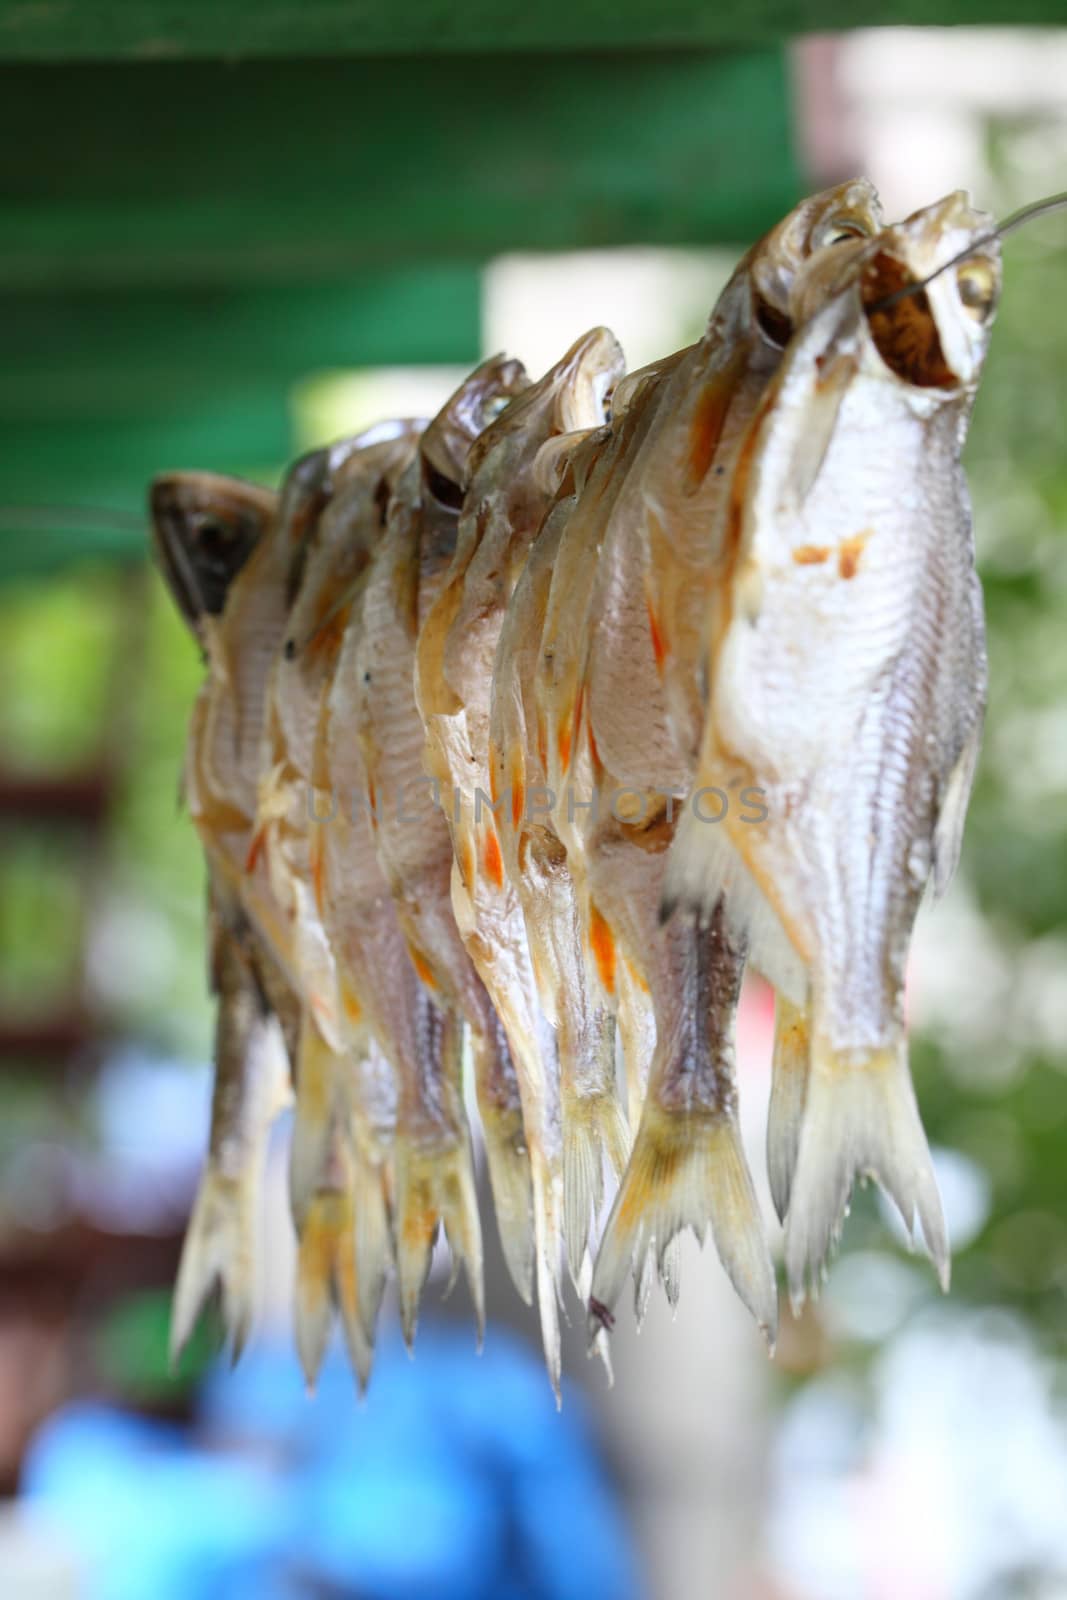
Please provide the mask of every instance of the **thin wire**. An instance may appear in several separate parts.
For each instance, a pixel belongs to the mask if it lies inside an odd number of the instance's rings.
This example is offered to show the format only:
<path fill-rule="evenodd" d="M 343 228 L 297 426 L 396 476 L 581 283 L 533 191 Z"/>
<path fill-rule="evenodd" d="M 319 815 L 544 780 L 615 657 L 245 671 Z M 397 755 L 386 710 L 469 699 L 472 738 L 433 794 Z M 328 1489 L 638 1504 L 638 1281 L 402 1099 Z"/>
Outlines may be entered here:
<path fill-rule="evenodd" d="M 0 505 L 0 529 L 16 529 L 30 525 L 58 529 L 63 526 L 78 525 L 100 527 L 109 526 L 117 531 L 144 531 L 147 522 L 143 514 L 89 506 L 37 504 L 26 505 Z"/>
<path fill-rule="evenodd" d="M 1019 209 L 988 233 L 980 236 L 926 277 L 904 286 L 870 305 L 867 312 L 880 312 L 890 308 L 904 299 L 921 292 L 940 275 L 973 256 L 983 246 L 993 243 L 1026 224 L 1044 215 L 1067 208 L 1067 191 L 1031 203 Z"/>

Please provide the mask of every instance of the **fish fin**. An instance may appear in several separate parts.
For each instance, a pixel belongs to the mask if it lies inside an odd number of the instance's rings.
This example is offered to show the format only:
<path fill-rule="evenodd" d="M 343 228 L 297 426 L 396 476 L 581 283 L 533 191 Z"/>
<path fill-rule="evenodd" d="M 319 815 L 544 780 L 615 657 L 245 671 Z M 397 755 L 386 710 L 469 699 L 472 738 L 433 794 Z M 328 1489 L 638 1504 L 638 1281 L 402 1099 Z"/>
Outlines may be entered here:
<path fill-rule="evenodd" d="M 843 1061 L 814 1039 L 786 1234 L 785 1253 L 789 1290 L 794 1305 L 802 1305 L 810 1279 L 814 1285 L 840 1235 L 855 1178 L 869 1174 L 875 1178 L 896 1203 L 913 1238 L 920 1230 L 943 1289 L 948 1289 L 949 1249 L 939 1193 L 908 1067 L 905 1041 L 852 1062 Z"/>
<path fill-rule="evenodd" d="M 291 1208 L 298 1230 L 325 1167 L 334 1097 L 335 1077 L 340 1060 L 326 1043 L 306 1013 L 301 1022 L 296 1075 L 296 1097 L 290 1153 L 289 1178 Z"/>
<path fill-rule="evenodd" d="M 325 1354 L 335 1310 L 339 1313 L 351 1362 L 362 1393 L 369 1379 L 373 1351 L 364 1331 L 358 1311 L 352 1193 L 322 1189 L 311 1198 L 300 1237 L 294 1303 L 294 1316 L 297 1350 L 308 1385 L 313 1388 Z"/>
<path fill-rule="evenodd" d="M 536 1279 L 539 1317 L 546 1367 L 558 1408 L 561 1404 L 561 1342 L 559 1317 L 560 1299 L 560 1231 L 558 1212 L 557 1184 L 543 1156 L 537 1155 L 532 1160 Z"/>
<path fill-rule="evenodd" d="M 779 1220 L 784 1222 L 789 1208 L 791 1190 L 797 1159 L 810 1063 L 810 1020 L 806 1008 L 796 1007 L 782 995 L 777 995 L 775 1006 L 775 1029 L 770 1100 L 767 1129 L 767 1164 L 771 1195 Z"/>
<path fill-rule="evenodd" d="M 944 790 L 934 834 L 933 849 L 933 888 L 935 897 L 940 898 L 946 890 L 957 868 L 961 851 L 965 820 L 980 749 L 982 729 L 980 720 L 969 737 L 952 770 Z"/>
<path fill-rule="evenodd" d="M 595 1267 L 591 1300 L 599 1309 L 592 1312 L 589 1327 L 591 1338 L 603 1323 L 603 1309 L 615 1305 L 631 1263 L 640 1280 L 649 1251 L 656 1251 L 663 1275 L 670 1281 L 669 1246 L 681 1229 L 690 1225 L 703 1243 L 709 1226 L 728 1276 L 771 1342 L 777 1326 L 777 1297 L 775 1277 L 755 1193 L 733 1114 L 667 1113 L 649 1099 L 620 1190 L 614 1204 Z"/>
<path fill-rule="evenodd" d="M 603 1164 L 606 1157 L 619 1179 L 625 1170 L 631 1141 L 626 1120 L 613 1091 L 589 1095 L 565 1094 L 563 1108 L 563 1237 L 572 1278 L 580 1294 L 578 1275 L 603 1204 L 604 1186 Z"/>
<path fill-rule="evenodd" d="M 398 1132 L 395 1147 L 395 1247 L 402 1332 L 409 1350 L 413 1347 L 420 1296 L 430 1269 L 432 1251 L 439 1226 L 443 1226 L 455 1263 L 464 1265 L 474 1305 L 479 1345 L 484 1332 L 484 1298 L 482 1241 L 469 1139 L 464 1135 L 442 1149 L 420 1148 L 414 1140 Z"/>
<path fill-rule="evenodd" d="M 511 1279 L 525 1304 L 532 1304 L 535 1248 L 532 1221 L 532 1191 L 530 1161 L 521 1112 L 516 1108 L 496 1108 L 483 1097 L 479 1107 L 496 1222 L 503 1252 Z"/>
<path fill-rule="evenodd" d="M 837 428 L 839 413 L 856 373 L 859 358 L 851 351 L 841 351 L 819 371 L 806 398 L 803 429 L 797 430 L 793 451 L 783 485 L 783 494 L 788 495 L 790 507 L 799 515 L 812 491 L 824 463 Z"/>
<path fill-rule="evenodd" d="M 796 1005 L 802 1004 L 807 990 L 807 975 L 775 911 L 722 826 L 701 819 L 693 809 L 687 806 L 668 856 L 667 878 L 660 919 L 667 922 L 677 909 L 686 908 L 704 918 L 710 916 L 721 898 L 725 901 L 727 935 L 733 944 L 747 947 L 747 960 Z"/>
<path fill-rule="evenodd" d="M 661 1285 L 672 1310 L 677 1308 L 680 1292 L 681 1240 L 677 1235 L 663 1249 L 658 1256 L 657 1269 Z"/>
<path fill-rule="evenodd" d="M 259 1179 L 258 1167 L 236 1180 L 224 1176 L 209 1162 L 203 1173 L 185 1235 L 173 1298 L 170 1334 L 170 1362 L 175 1367 L 203 1309 L 217 1285 L 219 1291 L 223 1321 L 235 1361 L 240 1357 L 253 1321 L 257 1288 L 255 1229 L 256 1225 Z"/>
<path fill-rule="evenodd" d="M 354 1248 L 358 1312 L 365 1340 L 372 1343 L 392 1257 L 392 1241 L 385 1169 L 361 1152 L 357 1145 L 354 1160 L 353 1182 Z"/>

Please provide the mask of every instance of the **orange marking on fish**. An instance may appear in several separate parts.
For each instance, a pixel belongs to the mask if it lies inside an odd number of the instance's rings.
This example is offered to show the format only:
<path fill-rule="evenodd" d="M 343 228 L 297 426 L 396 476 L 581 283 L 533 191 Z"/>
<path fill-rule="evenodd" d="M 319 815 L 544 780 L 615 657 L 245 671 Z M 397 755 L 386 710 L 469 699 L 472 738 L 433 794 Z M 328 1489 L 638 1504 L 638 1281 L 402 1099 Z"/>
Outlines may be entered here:
<path fill-rule="evenodd" d="M 861 556 L 872 531 L 867 529 L 842 541 L 839 546 L 838 563 L 839 576 L 846 580 L 852 579 L 857 573 Z"/>
<path fill-rule="evenodd" d="M 331 615 L 327 611 L 308 639 L 305 648 L 306 658 L 329 664 L 335 658 L 341 647 L 351 612 L 351 603 L 343 606 Z"/>
<path fill-rule="evenodd" d="M 572 747 L 572 719 L 568 716 L 561 721 L 558 731 L 557 744 L 561 772 L 566 773 L 569 767 Z"/>
<path fill-rule="evenodd" d="M 265 823 L 257 827 L 252 837 L 246 857 L 244 869 L 247 875 L 253 872 L 259 860 L 266 842 L 267 827 Z"/>
<path fill-rule="evenodd" d="M 483 862 L 487 876 L 497 889 L 502 888 L 504 880 L 503 863 L 500 847 L 495 830 L 491 824 L 486 833 L 483 849 Z"/>
<path fill-rule="evenodd" d="M 497 775 L 498 757 L 495 745 L 490 738 L 488 745 L 489 786 L 490 796 L 493 806 L 498 803 L 498 780 Z"/>
<path fill-rule="evenodd" d="M 731 486 L 727 524 L 727 556 L 731 563 L 739 551 L 744 521 L 745 500 L 754 457 L 759 443 L 763 422 L 773 403 L 775 392 L 772 388 L 764 397 L 748 429 L 738 454 Z"/>
<path fill-rule="evenodd" d="M 588 741 L 593 771 L 595 779 L 599 779 L 606 770 L 600 756 L 593 729 L 591 724 L 588 729 Z"/>
<path fill-rule="evenodd" d="M 325 916 L 325 862 L 320 833 L 316 832 L 312 837 L 310 848 L 310 866 L 314 901 L 321 918 Z"/>
<path fill-rule="evenodd" d="M 689 434 L 688 476 L 690 484 L 695 487 L 706 476 L 716 453 L 731 400 L 735 389 L 741 358 L 736 357 L 725 368 L 714 375 L 704 387 L 697 402 Z"/>
<path fill-rule="evenodd" d="M 614 938 L 607 922 L 594 904 L 590 906 L 590 944 L 601 983 L 606 993 L 614 995 L 616 984 L 617 956 Z"/>
<path fill-rule="evenodd" d="M 628 975 L 633 983 L 646 994 L 650 993 L 650 985 L 645 976 L 628 957 L 624 957 L 624 962 Z"/>
<path fill-rule="evenodd" d="M 652 648 L 657 669 L 662 674 L 665 656 L 665 644 L 656 617 L 651 597 L 646 593 L 646 605 Z"/>
<path fill-rule="evenodd" d="M 524 817 L 525 805 L 525 771 L 521 751 L 515 749 L 512 753 L 510 765 L 511 789 L 511 816 L 513 829 L 517 832 Z"/>
<path fill-rule="evenodd" d="M 473 847 L 469 838 L 465 836 L 460 845 L 457 861 L 461 878 L 465 889 L 469 892 L 473 886 L 475 871 L 475 857 Z"/>
<path fill-rule="evenodd" d="M 408 948 L 411 959 L 417 973 L 422 982 L 432 990 L 436 990 L 438 986 L 433 970 L 422 954 L 409 943 Z"/>
<path fill-rule="evenodd" d="M 341 991 L 342 1006 L 346 1017 L 353 1024 L 359 1023 L 363 1014 L 363 1007 L 357 996 L 348 984 L 342 982 Z"/>
<path fill-rule="evenodd" d="M 541 772 L 546 774 L 548 765 L 547 732 L 544 719 L 539 709 L 537 716 L 537 749 Z"/>
<path fill-rule="evenodd" d="M 828 559 L 830 552 L 829 547 L 813 545 L 804 545 L 793 549 L 792 556 L 794 562 L 801 565 L 808 565 L 821 564 Z"/>

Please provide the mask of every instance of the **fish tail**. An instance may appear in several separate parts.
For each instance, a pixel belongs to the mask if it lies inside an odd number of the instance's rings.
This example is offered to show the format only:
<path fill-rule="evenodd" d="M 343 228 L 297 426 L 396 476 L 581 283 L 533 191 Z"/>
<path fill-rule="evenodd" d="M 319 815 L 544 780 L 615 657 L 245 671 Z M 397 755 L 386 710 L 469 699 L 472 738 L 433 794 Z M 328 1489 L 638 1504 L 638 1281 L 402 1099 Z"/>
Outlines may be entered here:
<path fill-rule="evenodd" d="M 617 1177 L 621 1177 L 628 1161 L 630 1141 L 629 1129 L 613 1089 L 593 1094 L 563 1093 L 563 1237 L 572 1278 L 581 1293 L 578 1277 L 603 1202 L 605 1158 L 609 1161 Z"/>
<path fill-rule="evenodd" d="M 532 1192 L 530 1162 L 521 1109 L 516 1107 L 501 1108 L 484 1096 L 479 1096 L 479 1109 L 485 1144 L 490 1183 L 497 1226 L 508 1271 L 519 1294 L 527 1306 L 532 1302 L 535 1247 L 532 1226 Z"/>
<path fill-rule="evenodd" d="M 299 1228 L 320 1180 L 327 1159 L 331 1117 L 335 1096 L 336 1076 L 340 1059 L 328 1046 L 306 1014 L 301 1023 L 296 1074 L 296 1097 L 289 1165 L 290 1200 L 293 1216 Z"/>
<path fill-rule="evenodd" d="M 767 1164 L 772 1199 L 780 1221 L 785 1222 L 797 1160 L 810 1063 L 810 1020 L 806 1008 L 795 1006 L 781 994 L 775 1000 L 775 1033 L 772 1063 L 772 1079 L 767 1131 Z"/>
<path fill-rule="evenodd" d="M 561 1346 L 559 1317 L 561 1244 L 558 1193 L 558 1179 L 543 1151 L 531 1150 L 531 1156 L 538 1309 L 546 1367 L 557 1403 L 561 1404 Z"/>
<path fill-rule="evenodd" d="M 390 1223 L 387 1175 L 384 1166 L 360 1150 L 357 1142 L 353 1170 L 354 1253 L 356 1277 L 357 1307 L 365 1341 L 372 1343 L 392 1257 L 393 1244 Z"/>
<path fill-rule="evenodd" d="M 322 1189 L 311 1198 L 300 1235 L 294 1305 L 294 1316 L 297 1350 L 309 1388 L 314 1386 L 326 1349 L 335 1311 L 340 1317 L 350 1358 L 361 1392 L 367 1387 L 374 1348 L 367 1338 L 359 1312 L 355 1243 L 353 1192 L 349 1189 Z"/>
<path fill-rule="evenodd" d="M 253 1319 L 258 1288 L 256 1268 L 256 1231 L 260 1172 L 258 1163 L 250 1163 L 239 1178 L 225 1177 L 209 1160 L 201 1179 L 186 1233 L 173 1297 L 169 1347 L 172 1366 L 177 1363 L 202 1310 L 217 1285 L 220 1293 L 222 1317 L 235 1362 L 243 1350 Z"/>
<path fill-rule="evenodd" d="M 635 1275 L 637 1309 L 647 1300 L 651 1251 L 656 1252 L 666 1286 L 676 1285 L 677 1265 L 668 1248 L 683 1227 L 691 1226 L 702 1243 L 709 1227 L 729 1278 L 772 1344 L 777 1326 L 776 1281 L 757 1201 L 740 1140 L 736 1119 L 731 1112 L 668 1112 L 649 1099 L 597 1258 L 590 1301 L 589 1336 L 614 1322 L 612 1312 L 632 1264 Z"/>
<path fill-rule="evenodd" d="M 402 1331 L 409 1349 L 413 1346 L 420 1297 L 430 1268 L 433 1247 L 440 1225 L 444 1228 L 454 1263 L 453 1279 L 463 1265 L 474 1303 L 479 1345 L 484 1331 L 484 1300 L 482 1240 L 469 1138 L 465 1131 L 446 1146 L 422 1147 L 400 1130 L 395 1143 L 395 1251 Z"/>
<path fill-rule="evenodd" d="M 803 1303 L 810 1280 L 813 1289 L 841 1232 L 855 1178 L 872 1175 L 896 1203 L 913 1238 L 920 1235 L 945 1290 L 949 1279 L 949 1249 L 940 1198 L 909 1072 L 905 1039 L 857 1058 L 844 1059 L 814 1036 L 786 1233 L 786 1267 L 791 1298 L 796 1305 Z"/>

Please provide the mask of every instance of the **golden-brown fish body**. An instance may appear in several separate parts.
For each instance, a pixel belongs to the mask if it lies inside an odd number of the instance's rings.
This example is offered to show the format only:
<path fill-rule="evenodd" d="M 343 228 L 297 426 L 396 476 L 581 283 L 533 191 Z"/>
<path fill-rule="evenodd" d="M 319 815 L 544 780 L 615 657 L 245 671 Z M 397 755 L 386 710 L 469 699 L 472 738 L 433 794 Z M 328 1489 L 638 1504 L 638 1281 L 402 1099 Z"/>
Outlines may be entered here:
<path fill-rule="evenodd" d="M 557 1072 L 540 1012 L 519 895 L 504 867 L 497 816 L 511 797 L 493 797 L 488 746 L 493 668 L 506 609 L 553 494 L 551 478 L 542 467 L 559 440 L 603 421 L 605 399 L 621 370 L 621 350 L 608 330 L 596 329 L 579 340 L 544 378 L 514 399 L 476 441 L 452 569 L 419 634 L 416 686 L 426 736 L 425 765 L 450 801 L 445 807 L 453 844 L 452 904 L 464 943 L 505 1030 L 522 1091 L 522 1120 L 513 1135 L 529 1145 L 535 1173 L 533 1200 L 543 1338 L 551 1374 L 558 1376 L 558 1287 L 561 1132 Z M 528 1239 L 530 1179 L 523 1163 L 522 1211 L 498 1217 L 503 1235 L 519 1228 L 518 1250 Z M 493 1179 L 496 1194 L 515 1189 L 505 1173 Z M 501 1139 L 486 1138 L 490 1161 L 500 1160 Z M 584 1238 L 570 1263 L 576 1271 L 584 1254 Z"/>
<path fill-rule="evenodd" d="M 252 923 L 292 987 L 293 973 L 289 932 L 261 865 L 246 871 L 254 829 L 264 694 L 273 648 L 283 628 L 286 605 L 286 560 L 279 560 L 279 508 L 276 494 L 238 480 L 197 473 L 178 473 L 156 478 L 151 490 L 151 512 L 156 547 L 165 578 L 205 652 L 206 676 L 192 713 L 182 787 L 216 884 L 247 903 Z"/>
<path fill-rule="evenodd" d="M 547 733 L 535 698 L 545 618 L 560 545 L 580 489 L 610 441 L 610 430 L 604 428 L 576 436 L 555 462 L 561 478 L 556 498 L 535 538 L 502 626 L 493 677 L 490 735 L 492 794 L 503 801 L 496 818 L 505 868 L 521 904 L 541 1005 L 556 1031 L 560 1064 L 563 1129 L 564 1231 L 570 1265 L 584 1299 L 589 1289 L 589 1265 L 583 1258 L 602 1195 L 604 1152 L 618 1170 L 625 1162 L 629 1139 L 615 1093 L 615 1046 L 612 1007 L 587 963 L 580 909 L 566 849 L 557 830 L 561 810 L 548 789 Z"/>
<path fill-rule="evenodd" d="M 171 1357 L 176 1361 L 216 1283 L 220 1289 L 222 1316 L 236 1359 L 246 1340 L 256 1308 L 260 1185 L 271 1124 L 290 1096 L 283 1042 L 256 974 L 253 935 L 236 903 L 222 889 L 211 896 L 211 987 L 216 998 L 215 1071 L 208 1153 L 186 1234 L 175 1290 L 171 1330 Z"/>
<path fill-rule="evenodd" d="M 767 818 L 754 827 L 731 812 L 715 830 L 684 819 L 671 866 L 671 893 L 710 908 L 725 888 L 728 901 L 767 900 L 811 977 L 811 1056 L 792 1183 L 786 1250 L 790 1289 L 799 1297 L 833 1245 L 855 1175 L 871 1172 L 893 1196 L 910 1226 L 917 1222 L 944 1279 L 948 1267 L 944 1222 L 908 1072 L 902 1002 L 906 952 L 919 900 L 930 874 L 939 886 L 953 869 L 980 733 L 986 673 L 980 588 L 975 572 L 971 519 L 959 454 L 985 352 L 999 280 L 997 247 L 978 242 L 990 229 L 957 194 L 880 235 L 867 248 L 864 265 L 800 327 L 739 452 L 728 513 L 732 562 L 723 616 L 709 644 L 709 706 L 698 780 L 731 791 L 742 783 L 764 788 Z M 913 296 L 882 306 L 892 292 L 923 277 L 970 244 L 975 255 Z"/>
<path fill-rule="evenodd" d="M 688 786 L 687 764 L 678 751 L 654 657 L 638 562 L 617 559 L 632 542 L 632 532 L 616 538 L 608 528 L 589 610 L 599 621 L 590 639 L 584 682 L 584 719 L 578 735 L 596 751 L 597 813 L 587 813 L 583 846 L 594 952 L 603 972 L 627 971 L 646 996 L 654 1023 L 654 1045 L 635 1144 L 597 1255 L 590 1300 L 590 1333 L 607 1323 L 632 1263 L 635 1271 L 637 1318 L 643 1316 L 655 1257 L 669 1298 L 678 1298 L 673 1237 L 688 1224 L 702 1241 L 710 1225 L 720 1257 L 744 1302 L 773 1341 L 777 1308 L 774 1272 L 739 1132 L 732 1026 L 743 966 L 743 947 L 728 936 L 721 906 L 706 927 L 678 916 L 665 926 L 660 921 L 667 857 Z"/>
<path fill-rule="evenodd" d="M 650 1015 L 646 987 L 634 969 L 618 959 L 615 938 L 589 890 L 586 844 L 597 810 L 602 771 L 596 744 L 588 736 L 584 693 L 587 646 L 598 621 L 591 609 L 601 547 L 626 478 L 627 467 L 661 400 L 669 373 L 681 357 L 681 352 L 628 377 L 619 385 L 611 428 L 602 442 L 592 438 L 574 456 L 576 499 L 560 532 L 554 557 L 532 687 L 533 715 L 551 810 L 550 823 L 564 849 L 586 955 L 585 968 L 603 1003 L 617 1011 L 626 1067 L 631 1118 L 635 1122 L 643 1096 L 650 1044 Z"/>
<path fill-rule="evenodd" d="M 721 575 L 722 509 L 739 442 L 790 337 L 795 275 L 814 254 L 859 248 L 880 219 L 869 184 L 851 184 L 805 202 L 745 257 L 714 310 L 704 340 L 681 355 L 645 402 L 648 416 L 600 539 L 589 603 L 582 702 L 602 800 L 596 817 L 585 816 L 584 853 L 597 939 L 611 965 L 624 963 L 648 990 L 657 1039 L 636 1146 L 602 1245 L 593 1286 L 594 1302 L 610 1311 L 634 1253 L 640 1306 L 649 1283 L 644 1254 L 654 1239 L 661 1259 L 673 1232 L 688 1220 L 701 1236 L 709 1223 L 730 1276 L 757 1319 L 772 1337 L 776 1319 L 775 1278 L 740 1137 L 733 1069 L 733 1003 L 739 988 L 744 942 L 726 935 L 721 907 L 708 928 L 679 919 L 664 929 L 658 925 L 669 845 L 693 781 L 703 702 L 700 662 L 705 618 Z M 706 980 L 717 1002 L 693 1017 L 693 995 Z M 704 980 L 709 947 L 722 970 Z M 777 1050 L 779 1075 L 789 1063 Z"/>
<path fill-rule="evenodd" d="M 496 410 L 526 382 L 517 363 L 487 362 L 465 383 L 423 435 L 417 457 L 396 487 L 384 535 L 367 574 L 360 601 L 351 669 L 345 668 L 351 708 L 350 735 L 358 740 L 364 767 L 364 799 L 374 824 L 374 841 L 410 956 L 431 1005 L 420 1013 L 432 1026 L 418 1064 L 418 1080 L 401 1087 L 396 1147 L 397 1247 L 402 1289 L 408 1283 L 409 1326 L 439 1216 L 443 1217 L 457 1259 L 465 1260 L 480 1316 L 481 1246 L 461 1077 L 463 1023 L 470 1029 L 479 1102 L 487 1111 L 487 1136 L 511 1124 L 506 1135 L 518 1150 L 521 1107 L 519 1086 L 500 1025 L 457 929 L 451 902 L 452 849 L 447 819 L 433 798 L 423 765 L 424 734 L 415 698 L 414 670 L 417 635 L 445 580 L 455 549 L 467 454 L 471 443 Z M 452 1144 L 432 1152 L 410 1121 L 420 1103 Z"/>
<path fill-rule="evenodd" d="M 321 704 L 332 678 L 351 610 L 351 594 L 383 531 L 387 504 L 396 480 L 413 455 L 420 427 L 410 422 L 379 427 L 318 454 L 319 477 L 303 467 L 319 505 L 290 568 L 291 603 L 267 684 L 255 853 L 263 858 L 275 897 L 291 925 L 294 966 L 310 1022 L 333 1058 L 332 1063 L 306 1031 L 303 1037 L 310 1055 L 302 1053 L 290 1170 L 294 1214 L 299 1224 L 328 1157 L 332 1095 L 322 1076 L 347 1078 L 352 1069 L 343 1018 L 334 955 L 324 923 L 312 841 L 318 830 L 314 822 L 313 751 Z"/>
<path fill-rule="evenodd" d="M 239 767 L 231 772 L 232 787 L 200 785 L 198 793 L 209 803 L 197 811 L 209 865 L 210 980 L 216 1000 L 215 1079 L 208 1158 L 186 1234 L 174 1300 L 171 1347 L 176 1358 L 216 1282 L 220 1285 L 223 1315 L 235 1352 L 244 1344 L 256 1300 L 257 1198 L 270 1122 L 289 1096 L 285 1065 L 269 1013 L 274 1012 L 290 1063 L 296 1061 L 300 1021 L 300 1001 L 270 945 L 247 919 L 240 902 L 237 867 L 247 834 L 247 792 Z M 219 662 L 219 630 L 231 587 L 275 521 L 276 497 L 241 481 L 200 473 L 178 473 L 156 478 L 150 494 L 150 515 L 157 557 L 176 604 L 212 664 Z M 195 772 L 197 761 L 210 773 L 213 766 L 196 732 L 212 726 L 214 712 L 226 726 L 219 674 L 211 672 L 200 696 L 187 765 Z M 227 761 L 232 752 L 223 737 L 222 753 Z"/>
<path fill-rule="evenodd" d="M 353 733 L 357 639 L 354 623 L 346 635 L 332 685 L 320 715 L 315 772 L 319 814 L 330 819 L 317 826 L 314 842 L 326 926 L 337 965 L 343 1017 L 356 1060 L 355 1110 L 356 1177 L 360 1190 L 355 1211 L 356 1272 L 360 1319 L 368 1335 L 373 1331 L 395 1242 L 401 1315 L 406 1337 L 411 1339 L 438 1221 L 443 1219 L 454 1254 L 466 1262 L 479 1301 L 481 1256 L 473 1187 L 469 1182 L 469 1144 L 456 1084 L 446 1074 L 455 1064 L 440 1058 L 444 1042 L 433 1003 L 416 974 L 377 851 L 371 815 L 365 801 L 366 776 L 359 744 Z M 390 1241 L 389 1194 L 392 1192 L 396 1241 Z"/>

